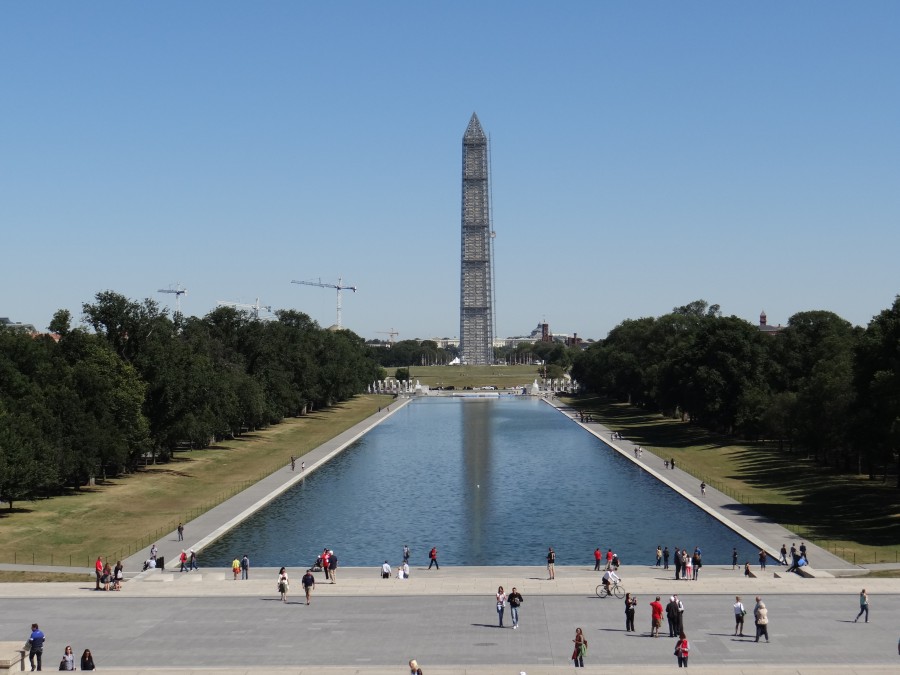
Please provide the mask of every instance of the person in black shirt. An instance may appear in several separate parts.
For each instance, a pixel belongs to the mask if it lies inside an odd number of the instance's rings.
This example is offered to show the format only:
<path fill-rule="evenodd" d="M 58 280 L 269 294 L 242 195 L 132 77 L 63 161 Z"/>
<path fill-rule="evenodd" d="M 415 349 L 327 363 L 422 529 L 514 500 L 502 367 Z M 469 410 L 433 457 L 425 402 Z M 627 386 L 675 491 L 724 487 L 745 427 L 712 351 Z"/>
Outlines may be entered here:
<path fill-rule="evenodd" d="M 301 580 L 304 590 L 306 598 L 306 604 L 309 605 L 310 603 L 310 596 L 312 588 L 314 588 L 315 584 L 315 580 L 310 569 L 308 569 L 304 575 Z"/>
<path fill-rule="evenodd" d="M 510 611 L 513 624 L 513 629 L 517 629 L 519 617 L 518 610 L 520 606 L 524 601 L 522 596 L 514 586 L 507 597 L 510 607 Z"/>

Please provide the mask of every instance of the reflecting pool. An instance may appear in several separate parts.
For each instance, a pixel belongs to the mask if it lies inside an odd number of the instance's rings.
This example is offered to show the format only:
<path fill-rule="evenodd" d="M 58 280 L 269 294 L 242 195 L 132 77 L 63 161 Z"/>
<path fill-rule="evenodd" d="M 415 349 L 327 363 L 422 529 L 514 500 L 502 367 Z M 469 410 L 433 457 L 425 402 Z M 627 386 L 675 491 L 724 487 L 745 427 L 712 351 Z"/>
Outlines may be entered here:
<path fill-rule="evenodd" d="M 755 559 L 753 546 L 543 402 L 529 397 L 435 398 L 414 400 L 302 482 L 204 550 L 201 561 L 208 566 L 228 566 L 233 558 L 248 553 L 252 566 L 308 566 L 325 546 L 335 551 L 341 566 L 377 566 L 387 559 L 393 565 L 399 560 L 404 543 L 412 550 L 411 564 L 426 565 L 429 548 L 437 546 L 441 565 L 542 565 L 549 545 L 555 548 L 558 564 L 592 564 L 594 548 L 613 548 L 624 564 L 654 564 L 656 546 L 702 548 L 704 563 L 730 563 L 732 546 L 738 547 L 741 562 Z"/>

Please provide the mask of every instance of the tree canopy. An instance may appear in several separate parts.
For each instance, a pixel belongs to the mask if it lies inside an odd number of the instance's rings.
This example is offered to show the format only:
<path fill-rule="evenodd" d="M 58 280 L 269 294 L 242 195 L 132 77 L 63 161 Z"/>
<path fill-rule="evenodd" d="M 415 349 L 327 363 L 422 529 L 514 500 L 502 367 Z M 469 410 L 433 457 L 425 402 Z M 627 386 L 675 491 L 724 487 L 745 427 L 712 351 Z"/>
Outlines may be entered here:
<path fill-rule="evenodd" d="M 72 328 L 69 312 L 60 309 L 50 323 L 55 335 L 33 336 L 16 328 L 0 329 L 0 499 L 9 503 L 85 484 L 95 477 L 131 471 L 145 458 L 167 459 L 177 447 L 201 448 L 223 438 L 232 436 L 353 397 L 379 376 L 379 367 L 361 338 L 347 330 L 327 331 L 300 311 L 280 311 L 275 321 L 259 321 L 236 309 L 220 307 L 202 318 L 171 317 L 152 300 L 135 301 L 105 290 L 83 305 L 83 326 Z"/>

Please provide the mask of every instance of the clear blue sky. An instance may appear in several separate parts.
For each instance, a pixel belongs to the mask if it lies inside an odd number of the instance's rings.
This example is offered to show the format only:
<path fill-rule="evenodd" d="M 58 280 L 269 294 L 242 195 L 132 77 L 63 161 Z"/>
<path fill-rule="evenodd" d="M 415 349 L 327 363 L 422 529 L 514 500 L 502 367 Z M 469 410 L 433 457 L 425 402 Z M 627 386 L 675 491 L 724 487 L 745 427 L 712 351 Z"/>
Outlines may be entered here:
<path fill-rule="evenodd" d="M 394 327 L 400 338 L 458 336 L 461 139 L 473 110 L 491 137 L 498 335 L 523 335 L 545 317 L 552 330 L 599 338 L 624 319 L 659 314 L 700 297 L 754 323 L 763 308 L 775 324 L 802 310 L 828 309 L 862 326 L 900 293 L 900 2 L 355 2 L 7 2 L 0 4 L 0 252 L 0 315 L 44 328 L 58 307 L 81 316 L 81 305 L 103 289 L 175 305 L 157 290 L 179 281 L 188 288 L 183 311 L 203 316 L 219 299 L 303 310 L 324 326 L 334 323 L 335 291 L 294 285 L 292 279 L 355 283 L 360 291 L 344 295 L 343 324 L 368 339 Z"/>

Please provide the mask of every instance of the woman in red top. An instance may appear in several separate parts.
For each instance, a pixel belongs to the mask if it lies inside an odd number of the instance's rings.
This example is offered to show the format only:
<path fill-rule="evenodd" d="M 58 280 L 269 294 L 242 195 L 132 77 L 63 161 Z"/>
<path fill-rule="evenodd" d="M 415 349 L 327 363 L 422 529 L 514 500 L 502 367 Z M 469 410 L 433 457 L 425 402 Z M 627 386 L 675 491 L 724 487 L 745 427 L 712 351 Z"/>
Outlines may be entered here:
<path fill-rule="evenodd" d="M 679 668 L 684 667 L 688 667 L 689 647 L 689 643 L 685 633 L 681 632 L 675 648 L 675 654 L 677 657 Z"/>
<path fill-rule="evenodd" d="M 575 639 L 573 641 L 574 645 L 574 649 L 571 657 L 574 662 L 575 667 L 584 667 L 584 656 L 587 650 L 588 643 L 583 634 L 582 628 L 578 627 L 576 631 Z"/>

